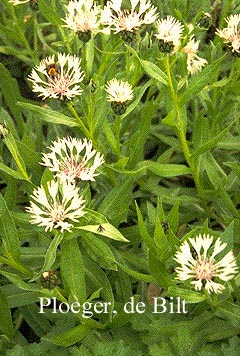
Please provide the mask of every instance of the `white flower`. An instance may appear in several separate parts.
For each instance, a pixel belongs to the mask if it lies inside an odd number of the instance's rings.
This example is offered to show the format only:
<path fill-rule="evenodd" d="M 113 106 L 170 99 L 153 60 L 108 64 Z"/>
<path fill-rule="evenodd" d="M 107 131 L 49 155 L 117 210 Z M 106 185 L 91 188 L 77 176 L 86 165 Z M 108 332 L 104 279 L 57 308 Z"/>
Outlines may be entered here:
<path fill-rule="evenodd" d="M 172 47 L 172 51 L 177 51 L 181 43 L 181 38 L 184 27 L 179 21 L 172 16 L 167 16 L 167 18 L 165 19 L 161 19 L 156 22 L 157 28 L 157 33 L 155 34 L 156 38 L 160 41 L 160 43 L 166 44 L 170 44 Z"/>
<path fill-rule="evenodd" d="M 181 51 L 187 54 L 187 67 L 188 71 L 190 74 L 194 74 L 198 71 L 202 69 L 202 67 L 206 65 L 208 61 L 198 56 L 197 54 L 199 43 L 199 41 L 194 40 L 194 36 L 191 36 L 189 41 L 186 46 Z"/>
<path fill-rule="evenodd" d="M 41 164 L 48 167 L 53 172 L 59 177 L 74 183 L 75 179 L 95 181 L 94 177 L 98 175 L 95 171 L 104 161 L 103 156 L 92 147 L 92 142 L 86 139 L 82 140 L 70 137 L 67 137 L 53 142 L 49 148 L 50 152 L 43 154 L 43 160 Z"/>
<path fill-rule="evenodd" d="M 45 226 L 45 231 L 49 230 L 58 229 L 62 232 L 66 231 L 71 231 L 74 222 L 78 222 L 80 218 L 84 215 L 84 205 L 85 201 L 80 196 L 77 188 L 66 181 L 54 181 L 54 180 L 47 183 L 46 189 L 42 186 L 35 189 L 31 198 L 30 206 L 26 210 L 30 213 L 32 218 L 31 223 L 40 226 Z"/>
<path fill-rule="evenodd" d="M 7 127 L 5 121 L 3 125 L 3 123 L 0 123 L 0 138 L 5 138 L 7 135 L 8 137 L 9 131 Z"/>
<path fill-rule="evenodd" d="M 132 32 L 138 29 L 141 25 L 146 24 L 150 24 L 154 22 L 158 16 L 156 13 L 157 9 L 152 5 L 150 1 L 146 0 L 130 0 L 130 8 L 122 8 L 122 0 L 111 0 L 107 2 L 107 3 L 103 11 L 102 16 L 102 22 L 109 26 L 112 30 L 116 33 L 123 31 Z"/>
<path fill-rule="evenodd" d="M 37 10 L 38 8 L 38 0 L 9 0 L 9 3 L 12 3 L 14 6 L 23 4 L 28 3 L 29 3 L 30 7 L 34 10 Z"/>
<path fill-rule="evenodd" d="M 101 20 L 101 16 L 102 10 L 100 6 L 96 4 L 93 0 L 71 0 L 66 7 L 68 13 L 63 21 L 66 23 L 65 27 L 67 27 L 75 32 L 92 32 L 96 33 L 100 31 Z"/>
<path fill-rule="evenodd" d="M 228 25 L 227 27 L 222 29 L 222 30 L 217 29 L 216 34 L 220 37 L 224 39 L 226 43 L 230 45 L 232 48 L 232 52 L 235 52 L 240 53 L 240 31 L 239 27 L 240 19 L 240 14 L 235 14 L 237 15 L 231 15 L 225 19 Z"/>
<path fill-rule="evenodd" d="M 64 98 L 70 99 L 77 95 L 81 95 L 82 91 L 79 85 L 83 79 L 84 75 L 80 68 L 80 60 L 78 57 L 67 54 L 68 55 L 59 53 L 55 59 L 55 55 L 50 56 L 42 60 L 39 65 L 34 68 L 29 76 L 29 80 L 33 82 L 33 92 L 37 92 L 44 99 L 48 97 L 53 98 L 57 98 L 61 100 L 66 99 Z"/>
<path fill-rule="evenodd" d="M 131 86 L 128 82 L 120 81 L 115 78 L 109 81 L 108 81 L 105 87 L 105 89 L 108 93 L 107 100 L 111 102 L 123 103 L 132 99 L 133 97 L 133 91 Z"/>
<path fill-rule="evenodd" d="M 228 252 L 220 261 L 215 260 L 215 256 L 225 249 L 227 245 L 226 243 L 221 243 L 219 237 L 213 245 L 213 236 L 206 235 L 200 235 L 195 238 L 189 238 L 190 244 L 185 240 L 174 258 L 181 266 L 176 268 L 177 275 L 177 279 L 184 281 L 192 278 L 191 284 L 193 284 L 196 290 L 201 290 L 203 286 L 209 293 L 213 292 L 217 293 L 221 293 L 225 288 L 223 284 L 219 283 L 220 280 L 225 281 L 232 279 L 237 272 L 237 266 L 235 258 L 232 251 Z M 195 251 L 196 256 L 194 256 L 194 252 L 191 252 L 190 243 Z"/>
<path fill-rule="evenodd" d="M 32 1 L 30 0 L 9 0 L 9 3 L 12 3 L 14 6 L 17 5 L 23 4 Z"/>

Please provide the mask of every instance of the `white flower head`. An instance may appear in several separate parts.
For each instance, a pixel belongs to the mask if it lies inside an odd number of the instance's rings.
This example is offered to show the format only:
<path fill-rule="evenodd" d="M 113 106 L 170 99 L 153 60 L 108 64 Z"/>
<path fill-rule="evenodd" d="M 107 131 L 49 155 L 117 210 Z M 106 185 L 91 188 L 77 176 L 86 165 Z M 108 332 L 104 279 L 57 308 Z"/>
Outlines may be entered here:
<path fill-rule="evenodd" d="M 187 66 L 188 72 L 192 75 L 202 69 L 202 67 L 206 65 L 208 61 L 198 56 L 197 53 L 199 45 L 199 41 L 196 41 L 194 37 L 195 36 L 191 36 L 189 41 L 186 46 L 181 51 L 187 54 Z"/>
<path fill-rule="evenodd" d="M 4 123 L 0 123 L 0 138 L 4 138 L 9 135 L 9 131 L 7 127 L 5 121 Z"/>
<path fill-rule="evenodd" d="M 215 293 L 221 293 L 225 288 L 223 284 L 218 282 L 221 280 L 225 282 L 233 278 L 237 271 L 237 266 L 235 258 L 232 251 L 230 251 L 220 260 L 215 259 L 215 256 L 225 249 L 227 245 L 226 243 L 221 243 L 220 238 L 217 239 L 213 245 L 213 236 L 208 235 L 200 235 L 195 238 L 189 238 L 190 245 L 186 240 L 180 247 L 180 250 L 176 253 L 174 258 L 176 262 L 182 266 L 176 268 L 177 275 L 176 279 L 183 281 L 190 279 L 192 279 L 191 284 L 193 284 L 196 290 L 200 290 L 204 287 L 208 293 L 214 292 Z"/>
<path fill-rule="evenodd" d="M 227 22 L 227 27 L 222 29 L 223 30 L 218 29 L 216 30 L 216 34 L 220 37 L 224 39 L 227 44 L 232 48 L 232 52 L 235 52 L 240 53 L 240 14 L 235 14 L 237 15 L 231 15 L 224 20 Z"/>
<path fill-rule="evenodd" d="M 130 8 L 123 8 L 122 4 L 122 0 L 111 0 L 107 2 L 107 3 L 103 11 L 102 16 L 102 22 L 109 26 L 115 33 L 128 32 L 135 32 L 138 28 L 144 24 L 151 24 L 157 19 L 158 15 L 156 12 L 158 10 L 147 0 L 128 0 Z"/>
<path fill-rule="evenodd" d="M 185 27 L 181 24 L 182 23 L 172 16 L 167 16 L 167 18 L 165 19 L 161 19 L 156 22 L 157 29 L 157 33 L 155 35 L 156 37 L 159 41 L 159 47 L 161 51 L 161 46 L 165 47 L 164 48 L 163 52 L 176 52 L 180 46 L 181 42 L 182 33 Z M 168 51 L 168 47 L 166 51 L 166 46 L 170 46 Z"/>
<path fill-rule="evenodd" d="M 59 53 L 56 57 L 53 55 L 46 58 L 41 61 L 39 65 L 34 68 L 29 76 L 29 80 L 33 82 L 33 91 L 40 94 L 37 96 L 42 96 L 44 100 L 48 97 L 62 100 L 67 99 L 71 100 L 74 96 L 81 95 L 82 91 L 80 84 L 83 79 L 84 75 L 80 68 L 80 60 L 76 55 L 63 54 Z"/>
<path fill-rule="evenodd" d="M 70 137 L 67 137 L 53 142 L 49 148 L 50 152 L 43 154 L 43 159 L 41 164 L 48 167 L 52 172 L 62 179 L 67 180 L 73 183 L 77 180 L 81 180 L 86 181 L 86 180 L 95 181 L 94 177 L 98 175 L 95 171 L 100 165 L 104 163 L 103 156 L 92 147 L 92 143 L 90 140 L 84 139 L 83 140 Z"/>
<path fill-rule="evenodd" d="M 133 96 L 133 91 L 131 85 L 126 81 L 116 80 L 118 79 L 114 78 L 107 82 L 105 89 L 108 94 L 107 99 L 108 101 L 113 102 L 124 103 L 124 102 L 132 100 Z"/>
<path fill-rule="evenodd" d="M 29 3 L 29 4 L 33 10 L 36 10 L 38 7 L 38 0 L 9 0 L 9 3 L 12 3 L 14 6 L 23 4 L 28 3 Z"/>
<path fill-rule="evenodd" d="M 45 231 L 57 229 L 63 232 L 66 230 L 70 232 L 74 222 L 77 223 L 84 214 L 84 204 L 85 202 L 79 194 L 78 189 L 72 184 L 66 181 L 48 181 L 46 189 L 42 186 L 35 189 L 31 197 L 30 207 L 26 209 L 31 215 L 32 219 L 30 223 L 45 227 Z"/>
<path fill-rule="evenodd" d="M 72 0 L 66 5 L 67 13 L 66 18 L 62 20 L 66 23 L 64 26 L 72 30 L 77 33 L 82 34 L 89 34 L 88 39 L 90 39 L 92 33 L 96 33 L 100 32 L 102 10 L 100 6 L 96 4 L 93 0 Z"/>
<path fill-rule="evenodd" d="M 14 6 L 26 3 L 32 1 L 30 0 L 9 0 L 9 3 L 12 3 Z"/>

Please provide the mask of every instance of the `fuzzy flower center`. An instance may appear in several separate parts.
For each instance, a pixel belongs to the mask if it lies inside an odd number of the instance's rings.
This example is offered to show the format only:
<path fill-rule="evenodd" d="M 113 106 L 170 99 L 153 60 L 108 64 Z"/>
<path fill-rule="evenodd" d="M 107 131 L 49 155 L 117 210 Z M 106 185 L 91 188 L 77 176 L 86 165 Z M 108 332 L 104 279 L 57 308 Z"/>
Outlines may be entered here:
<path fill-rule="evenodd" d="M 53 221 L 56 223 L 64 221 L 66 217 L 66 214 L 64 206 L 62 204 L 59 204 L 55 205 L 53 209 L 50 213 L 50 215 Z"/>
<path fill-rule="evenodd" d="M 68 77 L 58 76 L 53 79 L 49 79 L 49 83 L 51 87 L 52 92 L 60 95 L 61 100 L 62 99 L 64 95 L 68 92 L 69 84 L 70 86 L 70 81 Z"/>
<path fill-rule="evenodd" d="M 71 158 L 61 163 L 61 171 L 67 176 L 76 176 L 76 177 L 80 176 L 81 172 L 83 171 L 84 165 L 83 163 L 79 163 L 78 161 L 73 158 Z"/>
<path fill-rule="evenodd" d="M 198 260 L 195 267 L 195 273 L 196 279 L 201 280 L 211 280 L 214 275 L 214 267 L 213 263 L 205 260 Z"/>

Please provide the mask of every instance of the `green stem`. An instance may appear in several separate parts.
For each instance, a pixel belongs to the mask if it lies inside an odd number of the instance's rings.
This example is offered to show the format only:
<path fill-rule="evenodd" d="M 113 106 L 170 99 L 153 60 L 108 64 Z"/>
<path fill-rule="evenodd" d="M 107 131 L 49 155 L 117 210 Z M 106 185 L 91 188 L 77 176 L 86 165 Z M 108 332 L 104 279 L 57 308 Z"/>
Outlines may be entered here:
<path fill-rule="evenodd" d="M 79 115 L 77 113 L 72 103 L 71 102 L 67 102 L 67 106 L 70 112 L 77 121 L 81 130 L 85 135 L 86 136 L 89 138 L 91 138 L 90 135 L 91 137 L 89 130 L 87 129 Z"/>
<path fill-rule="evenodd" d="M 179 103 L 177 94 L 175 91 L 172 79 L 169 60 L 169 56 L 167 55 L 165 63 L 168 80 L 168 82 L 171 94 L 173 104 L 176 114 L 176 124 L 177 132 L 182 148 L 185 159 L 190 168 L 192 172 L 196 187 L 196 188 L 198 192 L 201 197 L 203 196 L 203 190 L 201 184 L 199 175 L 196 168 L 194 160 L 192 159 L 188 144 L 186 137 L 186 130 L 184 122 L 183 112 L 179 106 Z"/>
<path fill-rule="evenodd" d="M 63 40 L 63 42 L 66 46 L 68 53 L 69 53 L 73 52 L 71 51 L 71 47 L 67 38 L 65 35 L 65 33 L 61 26 L 58 26 L 58 29 L 60 33 Z"/>
<path fill-rule="evenodd" d="M 34 11 L 33 16 L 33 48 L 34 62 L 36 63 L 38 60 L 38 40 L 37 29 L 38 25 L 37 20 L 37 15 Z"/>
<path fill-rule="evenodd" d="M 121 117 L 119 116 L 117 116 L 115 120 L 115 128 L 116 144 L 116 153 L 119 160 L 121 155 L 120 144 L 120 140 L 121 124 Z"/>

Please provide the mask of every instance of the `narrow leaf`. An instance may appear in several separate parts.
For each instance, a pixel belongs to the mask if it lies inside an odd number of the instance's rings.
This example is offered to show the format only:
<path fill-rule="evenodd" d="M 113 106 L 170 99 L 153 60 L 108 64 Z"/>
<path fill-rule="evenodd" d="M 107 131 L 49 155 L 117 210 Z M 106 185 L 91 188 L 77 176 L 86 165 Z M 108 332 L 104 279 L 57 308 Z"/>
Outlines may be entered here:
<path fill-rule="evenodd" d="M 150 164 L 147 167 L 148 169 L 159 176 L 164 177 L 173 177 L 181 175 L 191 174 L 192 173 L 190 168 L 186 166 L 182 165 L 170 164 L 163 164 L 156 162 L 144 161 Z"/>
<path fill-rule="evenodd" d="M 6 297 L 0 288 L 0 318 L 1 322 L 0 325 L 0 329 L 10 340 L 13 336 L 14 332 L 12 322 L 11 313 L 9 305 Z"/>
<path fill-rule="evenodd" d="M 81 303 L 85 301 L 86 299 L 85 272 L 81 253 L 79 249 L 77 239 L 72 239 L 66 240 L 61 244 L 61 274 L 64 283 L 71 294 L 73 300 Z"/>
<path fill-rule="evenodd" d="M 128 241 L 114 226 L 109 223 L 101 223 L 103 224 L 94 225 L 90 225 L 75 227 L 78 228 L 78 229 L 88 231 L 97 234 L 108 237 L 108 238 L 119 241 L 128 242 Z"/>
<path fill-rule="evenodd" d="M 38 118 L 51 123 L 69 126 L 70 127 L 74 127 L 78 126 L 78 124 L 76 120 L 70 117 L 56 111 L 28 103 L 20 102 L 18 102 L 17 105 L 34 113 L 38 114 Z"/>
<path fill-rule="evenodd" d="M 81 340 L 87 335 L 90 329 L 91 328 L 87 325 L 78 325 L 70 330 L 53 337 L 49 338 L 50 337 L 43 337 L 42 339 L 50 342 L 56 345 L 67 347 L 72 345 Z"/>
<path fill-rule="evenodd" d="M 1 225 L 4 241 L 5 241 L 8 255 L 14 259 L 15 261 L 19 261 L 20 257 L 20 247 L 18 235 L 16 227 L 4 199 L 2 195 L 0 193 L 0 219 Z"/>
<path fill-rule="evenodd" d="M 207 66 L 193 77 L 187 89 L 180 99 L 180 106 L 185 104 L 188 101 L 193 98 L 196 94 L 200 93 L 203 88 L 207 86 L 207 84 L 212 84 L 212 78 L 215 76 L 220 64 L 225 56 L 222 57 L 211 64 Z"/>
<path fill-rule="evenodd" d="M 191 155 L 194 159 L 195 158 L 201 154 L 209 150 L 218 143 L 219 143 L 221 138 L 228 132 L 230 128 L 234 123 L 234 121 L 229 125 L 222 131 L 217 135 L 212 138 L 212 139 L 208 141 L 204 144 L 196 149 Z"/>
<path fill-rule="evenodd" d="M 117 269 L 115 258 L 109 246 L 103 241 L 100 238 L 88 233 L 87 236 L 81 236 L 81 242 L 85 248 L 89 256 L 98 263 L 102 268 L 107 269 L 111 269 L 116 271 Z"/>

